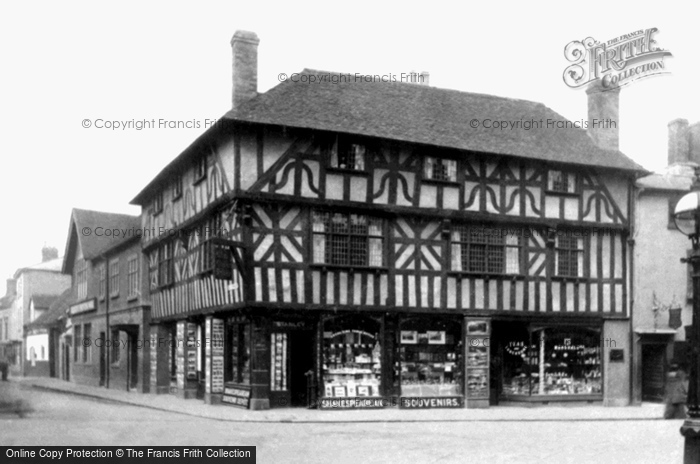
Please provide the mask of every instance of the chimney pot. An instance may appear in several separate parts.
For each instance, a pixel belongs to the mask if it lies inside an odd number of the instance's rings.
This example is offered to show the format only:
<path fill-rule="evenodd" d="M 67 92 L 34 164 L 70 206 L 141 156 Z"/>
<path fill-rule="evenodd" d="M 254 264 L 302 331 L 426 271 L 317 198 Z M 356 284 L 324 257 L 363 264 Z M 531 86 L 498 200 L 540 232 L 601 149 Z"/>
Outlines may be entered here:
<path fill-rule="evenodd" d="M 233 80 L 232 103 L 233 110 L 237 108 L 246 101 L 257 96 L 257 49 L 260 41 L 257 35 L 253 32 L 239 30 L 235 32 L 231 40 L 233 59 Z"/>
<path fill-rule="evenodd" d="M 422 71 L 424 72 L 421 72 L 421 78 L 419 82 L 420 83 L 424 85 L 429 86 L 430 74 L 430 73 L 426 71 Z"/>
<path fill-rule="evenodd" d="M 598 82 L 586 88 L 588 111 L 588 134 L 599 147 L 608 150 L 619 150 L 619 101 L 620 87 L 611 90 L 603 89 L 601 82 Z"/>
<path fill-rule="evenodd" d="M 44 246 L 42 249 L 42 262 L 45 262 L 53 260 L 58 258 L 58 249 L 54 247 L 50 247 Z"/>
<path fill-rule="evenodd" d="M 680 163 L 686 163 L 690 161 L 689 156 L 689 152 L 688 121 L 685 119 L 675 119 L 668 123 L 668 164 L 669 166 Z"/>

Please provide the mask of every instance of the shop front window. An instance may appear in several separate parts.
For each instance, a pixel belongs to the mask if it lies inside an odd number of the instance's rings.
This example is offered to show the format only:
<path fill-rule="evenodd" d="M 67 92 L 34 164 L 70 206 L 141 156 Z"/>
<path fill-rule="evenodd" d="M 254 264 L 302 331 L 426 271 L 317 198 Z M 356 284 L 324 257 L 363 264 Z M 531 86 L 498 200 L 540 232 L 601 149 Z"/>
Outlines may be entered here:
<path fill-rule="evenodd" d="M 510 395 L 601 395 L 602 389 L 600 332 L 596 329 L 545 327 L 532 326 L 529 332 L 514 334 L 511 340 L 502 340 L 503 354 L 503 394 Z"/>
<path fill-rule="evenodd" d="M 399 361 L 401 392 L 401 396 L 426 397 L 453 396 L 463 396 L 463 380 L 460 354 L 462 349 L 461 324 L 455 321 L 438 321 L 433 319 L 413 318 L 402 322 L 399 333 Z"/>
<path fill-rule="evenodd" d="M 227 324 L 226 343 L 227 352 L 226 357 L 227 363 L 225 381 L 240 384 L 250 384 L 250 324 L 229 321 Z"/>
<path fill-rule="evenodd" d="M 324 325 L 323 338 L 323 397 L 380 397 L 381 361 L 382 350 L 379 335 L 380 326 L 378 322 L 369 319 L 351 318 L 340 318 L 326 321 Z"/>

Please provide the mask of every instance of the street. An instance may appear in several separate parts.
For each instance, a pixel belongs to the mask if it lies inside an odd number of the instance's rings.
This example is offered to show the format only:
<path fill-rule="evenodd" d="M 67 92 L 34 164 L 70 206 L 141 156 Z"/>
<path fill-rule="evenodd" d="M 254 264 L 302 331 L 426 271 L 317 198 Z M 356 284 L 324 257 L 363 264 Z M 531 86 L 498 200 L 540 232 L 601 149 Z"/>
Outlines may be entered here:
<path fill-rule="evenodd" d="M 312 463 L 421 462 L 555 463 L 667 463 L 682 462 L 682 443 L 679 431 L 682 421 L 643 420 L 635 421 L 523 422 L 492 421 L 456 423 L 422 422 L 388 423 L 234 423 L 93 400 L 77 396 L 23 389 L 15 382 L 0 384 L 2 398 L 22 398 L 35 410 L 24 418 L 4 412 L 0 414 L 0 445 L 89 445 L 98 446 L 113 445 L 134 446 L 255 445 L 259 463 L 296 462 Z"/>

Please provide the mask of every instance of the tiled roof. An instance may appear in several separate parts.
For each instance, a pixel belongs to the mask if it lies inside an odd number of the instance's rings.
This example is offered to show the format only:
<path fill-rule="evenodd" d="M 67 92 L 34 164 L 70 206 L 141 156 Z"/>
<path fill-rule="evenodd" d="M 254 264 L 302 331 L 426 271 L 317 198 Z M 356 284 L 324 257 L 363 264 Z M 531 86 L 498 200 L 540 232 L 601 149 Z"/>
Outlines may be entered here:
<path fill-rule="evenodd" d="M 65 254 L 62 271 L 70 274 L 75 257 L 76 247 L 80 247 L 84 259 L 88 260 L 96 258 L 101 254 L 130 240 L 141 239 L 133 230 L 141 228 L 141 218 L 137 216 L 73 208 L 69 228 Z M 118 238 L 111 233 L 105 233 L 105 231 L 118 230 L 123 231 Z M 130 230 L 133 231 L 128 235 Z"/>
<path fill-rule="evenodd" d="M 567 119 L 540 103 L 398 82 L 374 82 L 356 81 L 352 75 L 349 82 L 334 82 L 331 78 L 311 84 L 288 80 L 246 102 L 237 109 L 227 112 L 223 120 L 276 125 L 362 135 L 455 149 L 514 156 L 537 160 L 594 166 L 641 172 L 643 168 L 619 151 L 612 151 L 599 148 L 582 128 L 559 129 L 546 126 L 546 120 L 563 121 Z M 207 137 L 212 136 L 218 131 L 215 127 L 207 131 L 157 175 L 155 179 L 135 197 L 132 203 L 139 204 L 182 163 L 195 154 Z M 541 128 L 490 129 L 484 127 L 484 120 L 499 121 L 543 121 Z M 335 76 L 340 79 L 341 74 L 305 69 L 301 74 Z M 479 121 L 478 127 L 472 128 L 472 120 Z"/>
<path fill-rule="evenodd" d="M 48 327 L 54 325 L 59 322 L 60 318 L 65 315 L 69 307 L 68 302 L 71 295 L 71 289 L 67 289 L 60 295 L 54 298 L 54 300 L 49 307 L 48 311 L 41 315 L 34 321 L 27 325 L 27 328 L 31 328 Z"/>
<path fill-rule="evenodd" d="M 31 301 L 33 301 L 35 309 L 48 309 L 55 299 L 58 298 L 58 295 L 33 294 L 31 297 Z"/>

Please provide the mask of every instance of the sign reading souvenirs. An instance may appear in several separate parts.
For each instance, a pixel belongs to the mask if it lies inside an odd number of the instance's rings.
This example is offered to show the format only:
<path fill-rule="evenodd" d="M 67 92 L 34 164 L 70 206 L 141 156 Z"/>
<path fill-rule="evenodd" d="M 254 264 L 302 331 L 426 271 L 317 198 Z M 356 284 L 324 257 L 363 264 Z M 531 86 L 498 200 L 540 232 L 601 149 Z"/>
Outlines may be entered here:
<path fill-rule="evenodd" d="M 603 90 L 611 90 L 630 83 L 638 79 L 668 73 L 664 59 L 673 55 L 669 52 L 659 47 L 654 39 L 657 28 L 650 28 L 645 30 L 639 30 L 602 42 L 589 37 L 581 41 L 573 41 L 566 45 L 564 52 L 566 58 L 571 64 L 565 70 L 563 76 L 564 81 L 569 87 L 576 88 L 601 80 Z"/>
<path fill-rule="evenodd" d="M 250 399 L 251 391 L 247 389 L 242 388 L 238 388 L 226 387 L 223 393 L 222 402 L 234 405 L 243 407 L 248 408 Z"/>
<path fill-rule="evenodd" d="M 386 404 L 386 400 L 383 398 L 376 398 L 357 397 L 353 398 L 321 398 L 319 401 L 319 409 L 374 409 L 383 408 Z"/>
<path fill-rule="evenodd" d="M 92 311 L 96 309 L 96 302 L 95 298 L 93 298 L 70 306 L 70 314 L 73 315 Z"/>
<path fill-rule="evenodd" d="M 421 409 L 444 408 L 463 408 L 463 397 L 400 397 L 400 408 L 407 409 Z"/>

